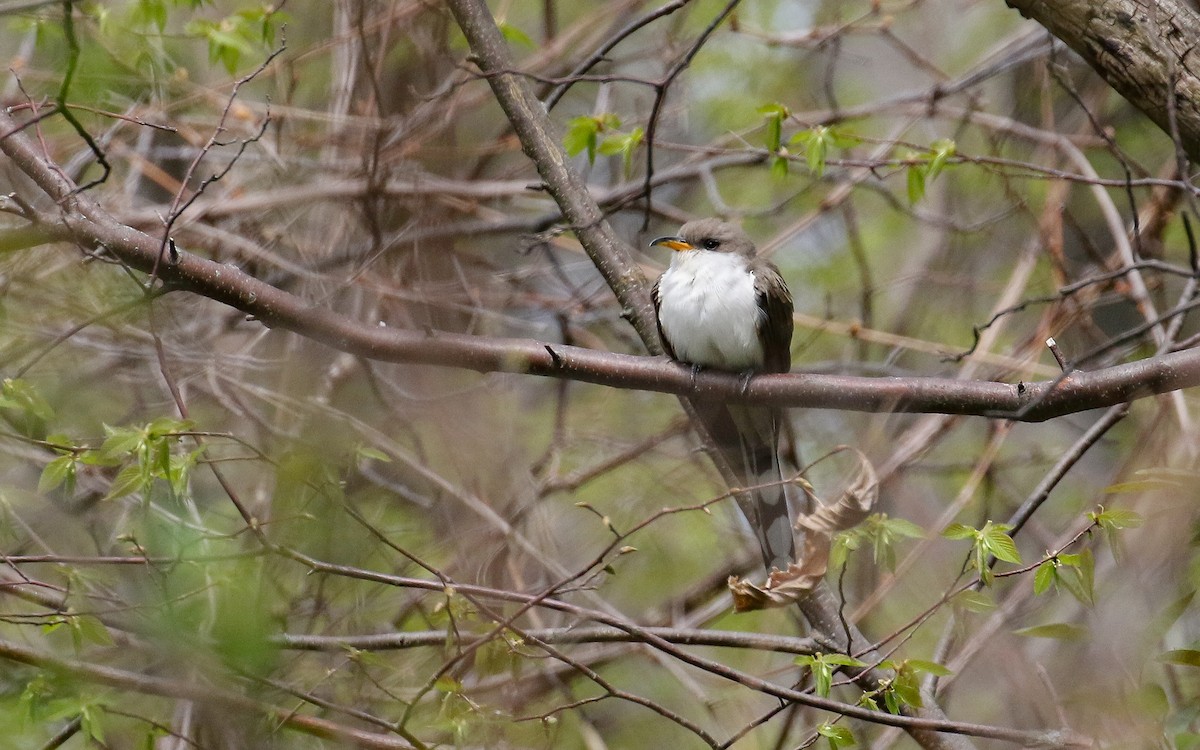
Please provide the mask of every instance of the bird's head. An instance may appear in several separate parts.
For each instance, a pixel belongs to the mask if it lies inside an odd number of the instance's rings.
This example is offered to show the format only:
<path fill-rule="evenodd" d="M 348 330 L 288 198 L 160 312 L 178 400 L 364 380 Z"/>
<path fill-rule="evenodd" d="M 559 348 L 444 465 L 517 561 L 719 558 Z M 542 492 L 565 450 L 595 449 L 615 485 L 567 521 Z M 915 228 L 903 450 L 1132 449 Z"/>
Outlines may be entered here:
<path fill-rule="evenodd" d="M 656 238 L 650 246 L 664 246 L 676 251 L 706 251 L 737 254 L 749 257 L 755 256 L 755 246 L 747 234 L 739 226 L 714 218 L 707 218 L 688 222 L 682 226 L 678 235 Z"/>

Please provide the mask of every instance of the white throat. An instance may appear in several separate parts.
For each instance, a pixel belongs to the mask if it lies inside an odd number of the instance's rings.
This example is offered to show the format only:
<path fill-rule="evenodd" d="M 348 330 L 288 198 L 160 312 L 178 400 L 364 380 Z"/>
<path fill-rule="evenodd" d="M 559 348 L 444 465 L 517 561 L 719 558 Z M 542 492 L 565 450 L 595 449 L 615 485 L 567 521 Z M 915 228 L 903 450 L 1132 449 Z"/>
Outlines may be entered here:
<path fill-rule="evenodd" d="M 699 365 L 738 372 L 763 367 L 764 352 L 757 332 L 766 313 L 759 307 L 754 274 L 748 268 L 748 260 L 741 255 L 701 250 L 686 250 L 673 253 L 669 268 L 659 280 L 659 320 L 663 333 L 679 360 Z"/>

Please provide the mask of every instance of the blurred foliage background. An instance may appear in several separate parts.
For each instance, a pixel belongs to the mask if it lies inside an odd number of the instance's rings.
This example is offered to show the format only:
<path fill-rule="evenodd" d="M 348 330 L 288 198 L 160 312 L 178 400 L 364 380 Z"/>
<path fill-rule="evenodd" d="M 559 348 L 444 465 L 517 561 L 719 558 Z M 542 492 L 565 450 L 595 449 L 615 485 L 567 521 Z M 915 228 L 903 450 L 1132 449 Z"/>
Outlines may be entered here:
<path fill-rule="evenodd" d="M 202 297 L 167 293 L 100 253 L 64 245 L 3 253 L 0 497 L 3 564 L 0 639 L 58 657 L 271 704 L 279 714 L 234 710 L 222 699 L 98 681 L 75 667 L 9 666 L 0 671 L 0 734 L 10 748 L 73 747 L 334 747 L 338 742 L 280 730 L 284 715 L 316 716 L 422 747 L 692 747 L 693 723 L 734 748 L 802 747 L 833 716 L 778 701 L 633 643 L 582 642 L 547 651 L 496 625 L 521 606 L 462 587 L 553 596 L 580 609 L 526 608 L 513 623 L 521 629 L 582 627 L 592 610 L 642 625 L 804 636 L 798 612 L 730 613 L 726 575 L 760 575 L 755 548 L 729 500 L 697 508 L 725 491 L 671 397 L 569 382 L 372 362 L 261 325 Z M 1187 343 L 1195 323 L 1124 337 L 1148 316 L 1134 304 L 1121 243 L 1148 262 L 1141 276 L 1158 313 L 1192 299 L 1194 248 L 1184 219 L 1195 207 L 1170 140 L 1041 28 L 995 0 L 883 2 L 744 0 L 707 35 L 726 1 L 692 0 L 624 37 L 581 77 L 576 68 L 654 4 L 639 0 L 491 2 L 518 69 L 531 78 L 593 192 L 652 278 L 667 260 L 646 243 L 696 216 L 736 218 L 781 268 L 797 300 L 796 371 L 1034 381 L 1058 374 L 1046 337 L 1088 370 Z M 63 100 L 112 166 L 108 173 L 65 119 L 51 113 L 29 130 L 68 175 L 122 221 L 374 325 L 522 337 L 628 352 L 643 351 L 599 275 L 568 231 L 439 2 L 113 0 L 64 3 L 0 2 L 3 104 L 27 119 Z M 829 573 L 847 616 L 901 658 L 945 664 L 937 695 L 952 719 L 1023 728 L 1069 727 L 1119 746 L 1196 747 L 1199 741 L 1196 607 L 1196 398 L 1187 392 L 1141 401 L 1076 464 L 1015 538 L 1025 573 L 999 577 L 976 598 L 943 601 L 963 581 L 970 543 L 939 536 L 948 525 L 1007 521 L 1098 416 L 1089 412 L 1031 425 L 977 418 L 814 411 L 789 415 L 806 458 L 848 443 L 866 451 L 885 477 L 879 516 L 844 540 L 845 562 Z M 774 681 L 811 687 L 809 671 L 767 648 L 708 648 L 697 652 Z M 865 747 L 916 746 L 906 735 L 867 722 L 842 722 Z M 36 204 L 37 193 L 13 165 L 0 160 L 0 190 Z M 1120 516 L 1115 547 L 1087 515 L 1099 506 L 1137 512 Z M 813 481 L 830 493 L 840 471 L 822 464 Z M 378 634 L 413 634 L 412 644 L 370 642 Z M 834 686 L 832 695 L 855 704 L 856 688 Z M 617 541 L 663 508 L 676 509 Z M 667 87 L 663 78 L 694 52 Z"/>

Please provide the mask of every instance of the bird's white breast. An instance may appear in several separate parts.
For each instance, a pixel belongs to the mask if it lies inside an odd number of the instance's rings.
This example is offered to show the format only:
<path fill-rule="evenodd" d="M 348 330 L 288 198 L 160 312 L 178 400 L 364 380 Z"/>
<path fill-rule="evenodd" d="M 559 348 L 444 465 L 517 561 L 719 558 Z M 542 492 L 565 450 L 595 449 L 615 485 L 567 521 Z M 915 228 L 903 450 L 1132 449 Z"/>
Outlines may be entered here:
<path fill-rule="evenodd" d="M 747 272 L 747 260 L 741 255 L 696 250 L 673 253 L 671 265 L 659 281 L 659 319 L 662 330 L 679 360 L 699 365 L 733 371 L 762 368 L 764 356 L 758 333 L 762 311 L 759 306 L 752 273 Z"/>

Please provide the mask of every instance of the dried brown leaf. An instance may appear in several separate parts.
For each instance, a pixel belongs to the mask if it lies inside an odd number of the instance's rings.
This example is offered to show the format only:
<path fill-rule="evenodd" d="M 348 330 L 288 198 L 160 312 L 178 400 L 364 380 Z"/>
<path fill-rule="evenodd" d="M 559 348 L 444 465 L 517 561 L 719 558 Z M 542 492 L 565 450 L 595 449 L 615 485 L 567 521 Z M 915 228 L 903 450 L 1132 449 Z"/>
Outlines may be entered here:
<path fill-rule="evenodd" d="M 859 458 L 860 466 L 858 474 L 836 502 L 824 505 L 813 513 L 799 518 L 795 524 L 811 532 L 825 534 L 831 537 L 835 533 L 849 529 L 862 522 L 870 513 L 878 497 L 878 478 L 872 465 L 863 453 L 853 448 L 843 448 L 854 452 Z"/>
<path fill-rule="evenodd" d="M 878 496 L 878 480 L 872 465 L 861 452 L 851 448 L 860 458 L 860 469 L 858 475 L 837 501 L 797 520 L 797 527 L 806 530 L 804 547 L 800 562 L 791 564 L 786 571 L 772 570 L 763 586 L 731 575 L 727 582 L 733 596 L 735 612 L 743 612 L 791 605 L 808 594 L 823 577 L 827 569 L 833 534 L 855 526 L 868 516 Z"/>

